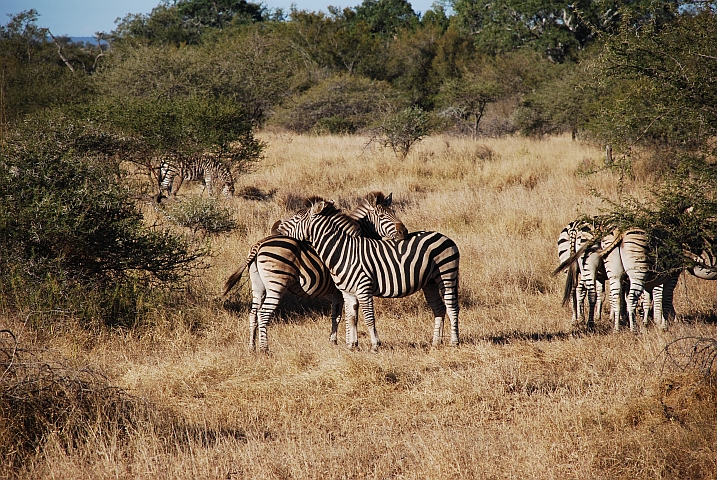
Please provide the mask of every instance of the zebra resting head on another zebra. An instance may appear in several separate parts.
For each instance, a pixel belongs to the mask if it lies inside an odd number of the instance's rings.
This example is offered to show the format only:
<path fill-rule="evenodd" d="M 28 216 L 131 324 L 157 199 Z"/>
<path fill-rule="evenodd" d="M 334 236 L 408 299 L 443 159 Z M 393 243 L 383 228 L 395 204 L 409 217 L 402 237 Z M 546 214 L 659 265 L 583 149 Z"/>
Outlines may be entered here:
<path fill-rule="evenodd" d="M 288 291 L 300 297 L 313 298 L 332 295 L 332 327 L 330 341 L 335 344 L 337 340 L 338 321 L 343 303 L 342 295 L 333 282 L 330 272 L 308 242 L 300 241 L 290 237 L 275 234 L 258 241 L 251 249 L 245 263 L 225 281 L 223 296 L 227 294 L 240 279 L 245 269 L 249 269 L 253 300 L 249 315 L 250 335 L 249 347 L 253 350 L 258 336 L 259 350 L 268 353 L 267 326 L 269 320 L 273 315 L 281 298 Z M 391 196 L 385 197 L 381 192 L 373 192 L 367 196 L 355 210 L 350 213 L 350 221 L 346 226 L 353 234 L 358 227 L 358 234 L 374 238 L 389 237 L 400 237 L 405 229 L 391 208 Z M 309 201 L 321 201 L 317 196 Z"/>
<path fill-rule="evenodd" d="M 331 202 L 315 199 L 309 207 L 300 210 L 275 226 L 277 232 L 311 243 L 319 256 L 328 268 L 338 289 L 342 292 L 345 306 L 347 347 L 352 348 L 358 346 L 356 317 L 360 305 L 371 340 L 372 351 L 377 351 L 380 343 L 375 324 L 373 301 L 374 296 L 392 298 L 407 296 L 422 290 L 434 314 L 434 328 L 433 345 L 442 343 L 444 315 L 448 314 L 451 324 L 451 345 L 459 344 L 458 319 L 458 302 L 459 252 L 455 242 L 439 233 L 419 231 L 404 236 L 402 240 L 382 241 L 360 237 L 352 233 L 350 217 L 339 210 Z"/>

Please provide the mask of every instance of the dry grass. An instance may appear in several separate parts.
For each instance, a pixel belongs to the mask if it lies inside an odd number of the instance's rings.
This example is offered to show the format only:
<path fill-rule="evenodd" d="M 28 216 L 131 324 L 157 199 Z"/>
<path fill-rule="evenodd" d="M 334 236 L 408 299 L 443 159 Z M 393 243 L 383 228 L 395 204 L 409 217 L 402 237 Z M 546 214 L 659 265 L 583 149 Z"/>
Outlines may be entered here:
<path fill-rule="evenodd" d="M 602 152 L 564 137 L 545 140 L 507 139 L 473 142 L 451 138 L 430 138 L 401 162 L 389 152 L 365 148 L 365 139 L 354 137 L 307 137 L 265 133 L 269 148 L 261 169 L 238 180 L 237 190 L 271 195 L 268 200 L 230 199 L 240 232 L 211 239 L 216 257 L 190 290 L 197 303 L 190 311 L 159 311 L 137 330 L 91 333 L 67 322 L 51 333 L 28 330 L 24 318 L 1 318 L 27 348 L 45 347 L 76 365 L 90 365 L 123 391 L 150 403 L 159 412 L 135 421 L 131 432 L 99 427 L 71 446 L 55 431 L 25 463 L 0 477 L 67 479 L 84 478 L 196 479 L 373 478 L 439 479 L 450 478 L 676 478 L 717 478 L 717 390 L 694 371 L 665 371 L 660 360 L 665 344 L 685 336 L 716 338 L 717 285 L 686 277 L 679 282 L 675 303 L 682 320 L 665 333 L 651 327 L 639 334 L 611 333 L 605 317 L 594 334 L 569 328 L 570 312 L 561 307 L 562 278 L 549 276 L 557 263 L 556 242 L 559 230 L 579 213 L 596 213 L 600 203 L 589 195 L 589 185 L 615 196 L 617 178 L 605 171 L 585 179 L 575 173 L 587 164 L 601 162 Z M 430 348 L 432 317 L 421 295 L 395 300 L 377 299 L 377 323 L 384 345 L 378 354 L 369 354 L 366 334 L 359 337 L 363 350 L 353 352 L 329 344 L 329 301 L 302 302 L 287 298 L 269 331 L 270 357 L 248 352 L 247 304 L 250 297 L 246 283 L 225 302 L 218 298 L 224 281 L 244 259 L 249 247 L 304 196 L 320 194 L 347 207 L 372 189 L 392 192 L 399 214 L 409 229 L 437 230 L 454 239 L 461 250 L 461 347 Z M 628 190 L 639 191 L 640 185 L 627 185 Z"/>

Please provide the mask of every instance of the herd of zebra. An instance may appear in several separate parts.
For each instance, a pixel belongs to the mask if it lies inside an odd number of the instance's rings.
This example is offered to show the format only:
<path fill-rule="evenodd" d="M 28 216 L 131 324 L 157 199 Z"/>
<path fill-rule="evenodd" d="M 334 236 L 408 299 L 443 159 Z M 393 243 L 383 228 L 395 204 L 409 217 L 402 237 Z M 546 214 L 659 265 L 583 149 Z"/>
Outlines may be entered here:
<path fill-rule="evenodd" d="M 352 212 L 344 213 L 330 202 L 317 197 L 308 199 L 306 206 L 287 219 L 277 222 L 270 235 L 256 243 L 251 249 L 245 264 L 228 279 L 225 285 L 225 296 L 249 267 L 253 296 L 250 318 L 250 347 L 254 349 L 257 335 L 260 350 L 268 350 L 266 327 L 282 296 L 288 291 L 300 297 L 332 296 L 332 320 L 331 341 L 335 343 L 342 304 L 346 318 L 346 342 L 351 348 L 357 345 L 356 316 L 360 305 L 375 351 L 380 344 L 375 325 L 372 297 L 403 297 L 422 290 L 435 318 L 433 344 L 441 343 L 446 312 L 451 322 L 451 344 L 458 344 L 458 249 L 452 240 L 436 232 L 415 232 L 410 235 L 391 207 L 391 197 L 373 191 Z M 594 327 L 596 314 L 601 319 L 606 282 L 609 286 L 610 320 L 618 331 L 624 311 L 631 330 L 635 331 L 638 302 L 643 299 L 643 324 L 647 324 L 651 311 L 655 322 L 665 329 L 675 314 L 672 297 L 680 272 L 654 273 L 646 232 L 639 229 L 616 231 L 595 239 L 593 225 L 581 219 L 566 225 L 558 237 L 558 255 L 561 265 L 552 273 L 567 272 L 563 302 L 572 306 L 572 322 L 586 321 L 588 329 Z M 226 196 L 234 195 L 234 183 L 231 171 L 217 156 L 203 155 L 196 158 L 164 160 L 155 171 L 161 196 L 174 197 L 184 181 L 202 181 L 210 194 L 216 184 Z M 686 270 L 699 279 L 717 280 L 717 256 L 708 248 L 698 254 L 685 253 L 694 265 Z M 588 305 L 587 320 L 584 305 L 586 296 Z"/>
<path fill-rule="evenodd" d="M 342 306 L 345 313 L 347 347 L 358 347 L 357 316 L 360 307 L 370 336 L 371 350 L 375 352 L 381 344 L 375 325 L 373 297 L 395 298 L 407 296 L 422 290 L 434 316 L 433 345 L 442 343 L 444 318 L 447 314 L 450 320 L 450 344 L 459 344 L 458 319 L 458 301 L 459 251 L 454 241 L 438 232 L 418 231 L 409 233 L 391 207 L 392 196 L 372 191 L 350 212 L 344 212 L 331 202 L 318 197 L 308 198 L 304 207 L 288 218 L 274 223 L 271 235 L 259 241 L 251 248 L 245 264 L 229 277 L 224 286 L 224 295 L 228 294 L 248 267 L 253 295 L 249 318 L 250 330 L 250 348 L 256 348 L 257 336 L 260 351 L 268 352 L 267 325 L 281 298 L 288 291 L 300 297 L 332 296 L 332 327 L 330 340 L 336 344 L 338 322 Z"/>
<path fill-rule="evenodd" d="M 637 331 L 636 317 L 639 300 L 643 297 L 643 326 L 648 324 L 650 310 L 654 320 L 663 329 L 667 329 L 668 322 L 675 317 L 673 302 L 673 293 L 681 271 L 656 272 L 645 231 L 635 228 L 624 231 L 616 230 L 597 239 L 592 225 L 585 221 L 577 220 L 568 224 L 561 232 L 558 238 L 558 253 L 560 264 L 553 274 L 563 271 L 567 272 L 563 303 L 571 303 L 573 324 L 585 320 L 584 302 L 587 295 L 588 304 L 587 327 L 594 328 L 595 314 L 601 316 L 606 281 L 609 286 L 610 318 L 615 330 L 619 330 L 622 313 L 625 309 L 631 331 Z M 708 280 L 717 280 L 717 258 L 710 249 L 705 249 L 699 255 L 683 252 L 693 265 L 685 270 L 698 278 Z"/>
<path fill-rule="evenodd" d="M 374 315 L 373 297 L 394 298 L 408 296 L 421 289 L 434 316 L 433 345 L 442 344 L 444 319 L 447 314 L 450 321 L 450 344 L 459 344 L 458 311 L 459 250 L 454 241 L 438 232 L 418 231 L 410 233 L 391 207 L 392 196 L 372 191 L 351 212 L 344 212 L 331 202 L 318 197 L 306 199 L 305 207 L 273 225 L 271 234 L 253 245 L 244 264 L 225 281 L 224 290 L 225 297 L 248 268 L 252 290 L 252 303 L 249 316 L 250 348 L 268 352 L 267 326 L 286 291 L 300 297 L 332 297 L 330 342 L 337 343 L 338 324 L 343 308 L 346 322 L 346 343 L 349 348 L 358 347 L 357 316 L 360 307 L 370 336 L 372 352 L 380 346 Z M 559 267 L 552 273 L 567 272 L 563 302 L 572 304 L 572 321 L 585 320 L 584 301 L 588 300 L 587 327 L 594 327 L 596 311 L 600 319 L 606 281 L 609 285 L 610 317 L 617 331 L 625 310 L 631 330 L 635 331 L 638 302 L 643 297 L 643 323 L 647 325 L 651 309 L 656 323 L 665 328 L 675 313 L 671 298 L 681 272 L 655 274 L 646 233 L 639 229 L 616 231 L 597 237 L 591 223 L 575 220 L 564 228 L 558 238 Z M 717 280 L 717 259 L 709 249 L 690 257 L 694 265 L 687 270 L 699 279 Z"/>

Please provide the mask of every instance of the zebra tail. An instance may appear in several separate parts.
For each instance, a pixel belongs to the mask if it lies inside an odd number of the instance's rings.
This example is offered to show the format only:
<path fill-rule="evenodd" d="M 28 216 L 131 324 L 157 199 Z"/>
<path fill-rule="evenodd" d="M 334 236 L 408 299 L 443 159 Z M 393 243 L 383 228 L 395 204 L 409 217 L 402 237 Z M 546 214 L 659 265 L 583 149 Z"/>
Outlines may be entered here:
<path fill-rule="evenodd" d="M 578 267 L 577 262 L 573 262 L 573 263 L 569 265 L 568 271 L 567 273 L 562 304 L 563 306 L 567 306 L 570 302 L 576 286 L 578 279 L 577 280 L 578 272 Z"/>
<path fill-rule="evenodd" d="M 230 276 L 226 281 L 224 285 L 224 290 L 222 296 L 226 296 L 229 292 L 240 279 L 242 275 L 248 264 L 248 263 L 241 267 L 232 274 Z"/>
<path fill-rule="evenodd" d="M 620 244 L 625 236 L 625 232 L 619 231 L 619 230 L 615 232 L 613 241 L 606 247 L 595 252 L 602 258 L 609 254 L 616 246 Z"/>
<path fill-rule="evenodd" d="M 579 257 L 581 257 L 584 253 L 593 243 L 591 242 L 585 242 L 577 251 L 570 255 L 570 257 L 564 261 L 553 271 L 551 275 L 554 276 L 563 271 L 568 267 L 577 269 L 577 265 L 576 263 Z"/>
<path fill-rule="evenodd" d="M 244 265 L 234 272 L 226 281 L 224 285 L 224 290 L 222 296 L 226 296 L 228 293 L 241 278 L 244 270 L 253 262 L 257 255 L 261 246 L 267 241 L 283 235 L 271 235 L 262 239 L 253 245 L 251 248 Z"/>

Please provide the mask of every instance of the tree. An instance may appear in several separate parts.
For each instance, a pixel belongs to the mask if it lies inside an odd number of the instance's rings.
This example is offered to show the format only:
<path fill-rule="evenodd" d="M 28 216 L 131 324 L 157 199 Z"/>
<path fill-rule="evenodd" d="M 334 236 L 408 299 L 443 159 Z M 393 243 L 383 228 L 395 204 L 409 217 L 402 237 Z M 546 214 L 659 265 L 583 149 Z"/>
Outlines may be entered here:
<path fill-rule="evenodd" d="M 678 16 L 672 24 L 664 25 L 655 23 L 637 28 L 623 28 L 620 33 L 606 44 L 600 62 L 593 71 L 600 90 L 600 103 L 594 107 L 600 113 L 587 125 L 595 136 L 627 153 L 632 146 L 646 147 L 651 151 L 683 152 L 695 155 L 714 156 L 717 152 L 712 140 L 717 134 L 717 93 L 714 88 L 714 79 L 717 75 L 717 13 L 713 7 L 706 7 L 697 12 L 686 12 Z"/>
<path fill-rule="evenodd" d="M 385 37 L 396 35 L 401 30 L 413 27 L 418 24 L 418 17 L 408 1 L 404 0 L 364 0 L 361 5 L 354 8 L 356 13 L 355 17 L 355 21 L 360 22 L 364 22 L 368 25 L 370 33 L 379 34 Z"/>
<path fill-rule="evenodd" d="M 38 282 L 49 275 L 82 284 L 107 286 L 140 275 L 148 280 L 175 281 L 187 275 L 205 251 L 193 249 L 179 238 L 167 232 L 160 232 L 146 228 L 129 192 L 121 185 L 122 173 L 112 159 L 124 144 L 124 139 L 97 128 L 93 123 L 75 123 L 62 114 L 36 115 L 11 132 L 12 140 L 0 149 L 0 226 L 1 260 L 4 272 L 19 272 Z"/>
<path fill-rule="evenodd" d="M 623 24 L 625 15 L 629 14 L 630 21 L 636 21 L 642 24 L 656 19 L 669 20 L 674 10 L 681 2 L 668 0 L 655 2 L 651 0 L 625 1 L 600 1 L 580 0 L 568 4 L 554 0 L 492 0 L 487 2 L 475 0 L 454 0 L 453 7 L 462 26 L 475 40 L 477 48 L 492 55 L 512 51 L 526 46 L 535 49 L 555 62 L 573 61 L 577 53 L 595 41 L 597 34 L 614 32 L 619 24 Z"/>

